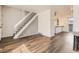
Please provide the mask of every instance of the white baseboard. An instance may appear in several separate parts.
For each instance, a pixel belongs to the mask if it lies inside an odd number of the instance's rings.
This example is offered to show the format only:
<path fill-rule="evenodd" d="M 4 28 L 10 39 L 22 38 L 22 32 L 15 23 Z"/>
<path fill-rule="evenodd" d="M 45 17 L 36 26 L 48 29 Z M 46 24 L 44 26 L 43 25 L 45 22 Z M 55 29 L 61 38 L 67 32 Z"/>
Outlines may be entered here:
<path fill-rule="evenodd" d="M 48 35 L 41 33 L 40 34 L 47 37 L 52 37 L 52 35 L 49 35 L 48 33 Z"/>
<path fill-rule="evenodd" d="M 40 33 L 33 33 L 35 34 L 31 34 L 24 36 L 26 35 L 22 35 L 18 37 L 20 38 L 25 37 L 38 34 Z"/>

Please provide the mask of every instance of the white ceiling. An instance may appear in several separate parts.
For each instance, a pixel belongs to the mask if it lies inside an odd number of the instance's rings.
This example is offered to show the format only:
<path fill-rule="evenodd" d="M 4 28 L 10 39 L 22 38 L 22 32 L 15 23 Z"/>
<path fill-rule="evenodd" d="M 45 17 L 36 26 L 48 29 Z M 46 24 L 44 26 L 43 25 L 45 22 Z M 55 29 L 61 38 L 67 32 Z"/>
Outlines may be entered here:
<path fill-rule="evenodd" d="M 29 11 L 39 13 L 51 8 L 56 9 L 57 7 L 57 10 L 61 9 L 59 10 L 65 9 L 66 11 L 65 12 L 69 10 L 70 13 L 70 7 L 72 6 L 64 5 L 6 5 L 9 7 L 17 8 L 25 11 Z"/>
<path fill-rule="evenodd" d="M 51 7 L 51 5 L 7 5 L 7 6 L 16 8 L 28 11 L 34 12 L 38 13 L 46 10 L 46 9 L 50 9 Z"/>

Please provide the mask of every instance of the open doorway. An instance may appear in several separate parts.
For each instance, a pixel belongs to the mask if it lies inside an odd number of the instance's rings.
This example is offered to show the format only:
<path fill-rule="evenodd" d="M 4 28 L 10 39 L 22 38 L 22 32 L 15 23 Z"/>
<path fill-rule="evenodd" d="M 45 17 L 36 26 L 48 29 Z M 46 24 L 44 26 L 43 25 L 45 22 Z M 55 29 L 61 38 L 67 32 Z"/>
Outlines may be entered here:
<path fill-rule="evenodd" d="M 69 32 L 73 32 L 73 24 L 69 24 Z"/>
<path fill-rule="evenodd" d="M 73 32 L 73 19 L 74 21 L 73 17 L 71 18 L 69 18 L 69 22 L 68 26 L 69 28 L 69 32 Z"/>

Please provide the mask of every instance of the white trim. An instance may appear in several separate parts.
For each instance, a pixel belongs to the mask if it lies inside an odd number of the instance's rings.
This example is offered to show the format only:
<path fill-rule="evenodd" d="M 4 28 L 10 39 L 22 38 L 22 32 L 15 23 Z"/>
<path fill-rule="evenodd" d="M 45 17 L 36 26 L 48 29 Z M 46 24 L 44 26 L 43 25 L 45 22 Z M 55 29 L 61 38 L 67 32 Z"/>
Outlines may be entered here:
<path fill-rule="evenodd" d="M 16 30 L 19 26 L 21 25 L 19 24 L 21 24 L 25 21 L 28 16 L 32 14 L 32 12 L 28 12 L 30 13 L 28 14 L 22 19 L 14 26 Z"/>
<path fill-rule="evenodd" d="M 45 36 L 48 37 L 52 37 L 52 35 L 48 34 L 48 35 L 41 33 L 40 34 Z"/>
<path fill-rule="evenodd" d="M 34 21 L 37 16 L 36 14 L 24 27 L 13 37 L 14 39 L 18 38 L 25 29 Z"/>

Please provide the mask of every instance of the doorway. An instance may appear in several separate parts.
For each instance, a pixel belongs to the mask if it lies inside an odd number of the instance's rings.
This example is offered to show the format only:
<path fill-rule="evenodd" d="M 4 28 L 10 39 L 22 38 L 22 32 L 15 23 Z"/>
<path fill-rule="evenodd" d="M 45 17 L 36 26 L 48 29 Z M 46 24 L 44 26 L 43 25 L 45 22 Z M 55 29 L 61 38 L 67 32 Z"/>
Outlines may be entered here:
<path fill-rule="evenodd" d="M 73 32 L 73 24 L 69 24 L 69 32 Z"/>

